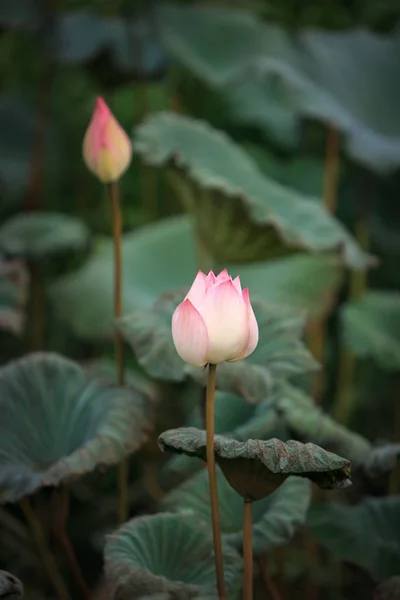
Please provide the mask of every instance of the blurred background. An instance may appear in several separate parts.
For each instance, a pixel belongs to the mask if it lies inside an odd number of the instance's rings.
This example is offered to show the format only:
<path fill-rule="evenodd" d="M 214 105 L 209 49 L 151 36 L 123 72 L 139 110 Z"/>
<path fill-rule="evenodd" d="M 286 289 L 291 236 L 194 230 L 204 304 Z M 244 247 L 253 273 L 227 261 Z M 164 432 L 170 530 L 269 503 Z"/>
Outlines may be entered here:
<path fill-rule="evenodd" d="M 189 285 L 197 268 L 229 267 L 235 275 L 239 272 L 253 295 L 307 312 L 307 342 L 314 357 L 324 365 L 320 373 L 300 383 L 327 412 L 368 439 L 400 442 L 400 201 L 400 4 L 395 0 L 276 0 L 188 1 L 172 4 L 160 1 L 0 0 L 0 358 L 3 364 L 32 350 L 53 350 L 82 361 L 113 358 L 111 213 L 105 190 L 82 162 L 82 140 L 98 96 L 102 95 L 134 143 L 134 162 L 120 183 L 124 232 L 124 312 L 149 307 L 163 292 Z M 27 577 L 35 581 L 36 557 L 14 512 L 0 508 L 0 563 L 11 569 L 17 556 Z M 104 499 L 97 528 L 104 527 L 113 509 L 114 473 L 100 483 Z M 76 541 L 93 579 L 101 564 L 101 554 L 78 535 Z M 78 503 L 91 495 L 91 484 L 82 485 L 77 494 L 74 530 L 78 532 L 89 515 Z M 372 580 L 359 576 L 359 599 L 371 597 Z M 131 352 L 127 360 L 134 372 L 144 372 Z M 139 495 L 135 511 L 140 512 L 149 500 Z M 27 212 L 38 215 L 34 227 L 24 219 Z M 60 241 L 69 252 L 50 252 Z M 347 597 L 355 598 L 351 575 Z M 32 585 L 32 598 L 40 598 Z"/>

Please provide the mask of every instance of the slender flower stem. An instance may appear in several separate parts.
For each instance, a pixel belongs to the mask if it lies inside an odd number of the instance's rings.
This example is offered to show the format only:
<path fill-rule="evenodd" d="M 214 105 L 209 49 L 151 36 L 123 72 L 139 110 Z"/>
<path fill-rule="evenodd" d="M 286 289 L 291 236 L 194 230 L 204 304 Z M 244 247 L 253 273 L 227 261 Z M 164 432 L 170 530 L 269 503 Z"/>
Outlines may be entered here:
<path fill-rule="evenodd" d="M 243 590 L 243 600 L 252 600 L 253 596 L 253 559 L 252 536 L 252 501 L 245 498 L 244 505 L 243 532 L 243 549 L 244 567 Z"/>
<path fill-rule="evenodd" d="M 212 524 L 214 547 L 215 561 L 218 593 L 220 600 L 227 600 L 224 578 L 223 557 L 219 514 L 218 495 L 216 472 L 214 446 L 214 404 L 216 373 L 216 364 L 209 364 L 207 389 L 206 394 L 206 445 L 207 465 L 209 477 L 209 482 L 211 509 Z"/>
<path fill-rule="evenodd" d="M 77 585 L 81 592 L 83 597 L 87 600 L 90 598 L 90 591 L 87 585 L 81 568 L 77 559 L 66 529 L 66 525 L 69 511 L 69 495 L 68 490 L 64 485 L 59 488 L 54 490 L 54 502 L 55 506 L 53 526 L 55 535 L 65 555 L 69 567 Z"/>
<path fill-rule="evenodd" d="M 31 265 L 30 272 L 30 277 L 31 281 L 30 285 L 31 295 L 31 345 L 32 351 L 37 351 L 42 350 L 44 346 L 45 328 L 45 322 L 44 318 L 45 314 L 45 308 L 44 285 L 43 277 L 38 266 Z"/>
<path fill-rule="evenodd" d="M 69 595 L 67 589 L 60 573 L 53 555 L 49 548 L 40 522 L 30 502 L 29 498 L 23 498 L 19 504 L 30 527 L 38 548 L 43 563 L 48 573 L 50 579 L 57 593 L 59 600 L 69 600 Z"/>
<path fill-rule="evenodd" d="M 114 250 L 114 316 L 116 320 L 122 316 L 122 216 L 119 198 L 119 193 L 118 182 L 113 182 L 108 185 L 108 190 L 112 208 L 113 228 Z M 128 463 L 127 459 L 123 459 L 118 466 L 118 517 L 120 524 L 124 523 L 127 519 L 128 515 Z M 115 333 L 115 348 L 117 368 L 117 382 L 119 386 L 124 386 L 124 342 L 120 333 L 116 328 Z"/>
<path fill-rule="evenodd" d="M 259 557 L 257 561 L 259 566 L 260 574 L 263 581 L 264 585 L 268 592 L 270 600 L 282 600 L 282 597 L 277 587 L 271 579 L 263 559 L 263 557 Z"/>
<path fill-rule="evenodd" d="M 337 202 L 339 175 L 340 153 L 340 137 L 339 133 L 335 127 L 330 126 L 327 131 L 325 159 L 323 187 L 323 202 L 324 206 L 329 213 L 334 214 L 336 210 Z M 324 358 L 326 334 L 326 315 L 323 315 L 309 325 L 310 340 L 309 344 L 310 350 L 315 358 L 321 365 L 321 369 L 314 374 L 312 386 L 312 395 L 317 405 L 321 404 L 324 391 L 325 381 L 323 365 L 324 363 Z"/>

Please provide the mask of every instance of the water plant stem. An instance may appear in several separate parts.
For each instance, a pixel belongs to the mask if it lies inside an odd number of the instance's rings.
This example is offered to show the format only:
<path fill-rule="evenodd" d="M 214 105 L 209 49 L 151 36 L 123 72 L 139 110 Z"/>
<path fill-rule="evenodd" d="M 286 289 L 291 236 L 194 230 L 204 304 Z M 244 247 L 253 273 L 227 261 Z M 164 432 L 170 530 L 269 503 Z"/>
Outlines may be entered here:
<path fill-rule="evenodd" d="M 40 521 L 35 512 L 30 501 L 27 497 L 21 500 L 19 504 L 27 522 L 28 522 L 39 551 L 43 563 L 46 569 L 50 579 L 58 596 L 59 600 L 69 600 L 69 595 L 67 589 L 60 573 L 54 557 L 49 548 Z"/>
<path fill-rule="evenodd" d="M 118 182 L 112 182 L 107 186 L 112 208 L 113 233 L 114 247 L 114 318 L 118 320 L 122 315 L 122 215 L 119 198 L 119 191 Z M 118 519 L 120 524 L 124 523 L 127 519 L 128 515 L 128 463 L 127 459 L 123 459 L 118 466 Z M 117 382 L 119 386 L 124 386 L 124 343 L 121 333 L 115 328 L 115 351 L 117 367 Z"/>
<path fill-rule="evenodd" d="M 32 351 L 38 351 L 44 349 L 45 325 L 45 309 L 44 286 L 43 277 L 39 267 L 31 264 L 30 271 L 31 308 L 31 347 Z"/>
<path fill-rule="evenodd" d="M 257 561 L 258 563 L 260 574 L 263 581 L 265 587 L 271 600 L 282 600 L 282 597 L 277 587 L 272 580 L 269 574 L 264 561 L 263 557 L 258 557 Z"/>
<path fill-rule="evenodd" d="M 252 600 L 253 596 L 253 559 L 252 536 L 252 501 L 248 499 L 244 499 L 243 533 L 243 552 L 244 566 L 243 589 L 243 600 Z"/>
<path fill-rule="evenodd" d="M 206 394 L 206 448 L 207 464 L 209 479 L 209 483 L 211 510 L 214 551 L 218 593 L 220 600 L 227 600 L 224 578 L 223 558 L 219 512 L 217 483 L 214 448 L 214 400 L 215 394 L 216 372 L 217 365 L 213 364 L 208 364 L 208 378 Z"/>
<path fill-rule="evenodd" d="M 54 503 L 55 507 L 53 525 L 54 534 L 60 545 L 65 555 L 68 566 L 83 597 L 87 600 L 90 598 L 90 591 L 87 585 L 82 571 L 76 556 L 71 542 L 68 535 L 66 527 L 69 511 L 69 493 L 68 488 L 62 485 L 54 490 Z"/>
<path fill-rule="evenodd" d="M 335 214 L 337 204 L 339 175 L 340 153 L 340 136 L 338 131 L 334 126 L 330 126 L 327 131 L 323 186 L 323 205 L 330 214 Z M 314 357 L 321 365 L 321 369 L 314 374 L 312 385 L 312 395 L 317 405 L 321 404 L 323 396 L 325 384 L 325 374 L 323 369 L 327 326 L 326 319 L 327 315 L 323 314 L 309 326 L 309 347 Z"/>

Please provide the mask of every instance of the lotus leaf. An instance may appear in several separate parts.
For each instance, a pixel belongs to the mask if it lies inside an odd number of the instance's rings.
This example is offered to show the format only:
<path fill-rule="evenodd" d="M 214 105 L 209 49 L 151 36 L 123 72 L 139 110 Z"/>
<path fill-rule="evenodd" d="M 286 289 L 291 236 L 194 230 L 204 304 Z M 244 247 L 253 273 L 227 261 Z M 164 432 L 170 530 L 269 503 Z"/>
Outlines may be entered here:
<path fill-rule="evenodd" d="M 334 452 L 339 453 L 351 461 L 353 465 L 361 466 L 368 458 L 372 449 L 371 443 L 359 434 L 350 430 L 336 422 L 333 418 L 323 412 L 307 394 L 300 389 L 292 386 L 284 381 L 269 402 L 274 406 L 280 416 L 291 432 L 299 439 L 305 442 L 311 441 Z"/>
<path fill-rule="evenodd" d="M 229 84 L 238 86 L 242 80 L 247 82 L 257 78 L 266 86 L 278 76 L 283 100 L 291 105 L 295 113 L 333 124 L 345 135 L 347 150 L 352 157 L 368 166 L 380 171 L 394 170 L 400 164 L 400 132 L 397 114 L 400 97 L 397 60 L 400 44 L 400 32 L 394 28 L 392 34 L 383 36 L 361 28 L 337 32 L 321 30 L 303 30 L 294 36 L 274 24 L 263 21 L 250 12 L 214 7 L 180 6 L 172 4 L 158 8 L 159 24 L 165 45 L 170 54 L 198 76 L 222 89 Z"/>
<path fill-rule="evenodd" d="M 36 211 L 19 214 L 13 217 L 0 227 L 0 250 L 9 257 L 26 259 L 33 262 L 41 261 L 49 257 L 71 251 L 79 251 L 88 246 L 90 234 L 86 225 L 78 219 L 64 214 L 58 213 Z"/>
<path fill-rule="evenodd" d="M 110 587 L 112 600 L 119 600 L 166 592 L 177 600 L 188 600 L 216 592 L 216 582 L 212 535 L 204 523 L 188 515 L 163 513 L 151 516 L 139 517 L 128 522 L 107 539 L 104 552 L 106 578 Z M 225 579 L 228 596 L 235 597 L 240 581 L 242 562 L 239 555 L 231 546 L 224 544 Z"/>
<path fill-rule="evenodd" d="M 318 541 L 342 560 L 355 564 L 369 571 L 376 580 L 388 578 L 400 572 L 400 496 L 396 495 L 385 498 L 366 498 L 361 503 L 351 506 L 332 503 L 325 503 L 313 504 L 308 514 L 308 525 Z"/>
<path fill-rule="evenodd" d="M 265 554 L 271 550 L 288 542 L 293 536 L 299 526 L 304 523 L 311 498 L 311 486 L 310 481 L 296 477 L 289 477 L 273 494 L 253 504 L 253 551 L 256 556 Z M 166 496 L 161 505 L 163 509 L 184 512 L 190 511 L 194 517 L 203 519 L 207 524 L 211 526 L 211 513 L 208 483 L 208 470 L 203 470 L 174 490 Z M 243 500 L 232 488 L 226 480 L 219 468 L 217 472 L 219 508 L 223 539 L 235 546 L 239 551 L 242 547 L 243 533 Z"/>
<path fill-rule="evenodd" d="M 123 313 L 128 314 L 139 308 L 149 308 L 160 295 L 178 289 L 188 289 L 197 270 L 191 222 L 185 215 L 166 219 L 147 226 L 134 233 L 126 234 L 123 239 L 123 282 Z M 240 274 L 243 287 L 249 287 L 252 297 L 258 296 L 268 302 L 291 306 L 318 315 L 326 309 L 327 302 L 340 280 L 340 267 L 337 259 L 328 255 L 311 255 L 301 254 L 270 262 L 229 267 L 231 272 Z M 113 318 L 113 244 L 111 239 L 98 244 L 97 249 L 82 268 L 57 280 L 51 287 L 51 297 L 60 318 L 67 322 L 78 336 L 91 340 L 96 340 L 111 337 Z"/>
<path fill-rule="evenodd" d="M 114 464 L 135 451 L 144 443 L 151 425 L 148 414 L 148 398 L 138 390 L 118 388 L 97 380 L 90 379 L 79 365 L 72 361 L 54 353 L 34 353 L 0 368 L 0 502 L 14 502 L 44 486 L 54 486 L 94 470 L 97 466 Z"/>
<path fill-rule="evenodd" d="M 350 462 L 311 443 L 305 444 L 292 440 L 285 443 L 277 439 L 265 441 L 257 440 L 249 440 L 242 442 L 216 435 L 214 439 L 216 461 L 231 485 L 241 496 L 256 501 L 270 494 L 285 481 L 290 474 L 310 479 L 323 489 L 331 489 L 350 485 Z M 181 453 L 206 460 L 206 432 L 195 428 L 181 428 L 167 431 L 159 435 L 158 442 L 161 450 L 177 453 Z"/>
<path fill-rule="evenodd" d="M 358 269 L 365 268 L 368 263 L 367 258 L 340 222 L 330 215 L 322 204 L 311 199 L 264 176 L 250 156 L 223 133 L 212 128 L 206 123 L 171 113 L 161 112 L 136 129 L 133 145 L 135 150 L 147 164 L 158 166 L 173 164 L 172 180 L 187 209 L 194 214 L 198 231 L 214 258 L 220 262 L 246 262 L 285 255 L 294 250 L 321 252 L 342 250 L 347 263 Z"/>
<path fill-rule="evenodd" d="M 0 599 L 5 598 L 15 600 L 22 598 L 24 594 L 24 587 L 21 581 L 16 577 L 10 573 L 4 570 L 0 570 Z"/>
<path fill-rule="evenodd" d="M 395 292 L 367 291 L 358 302 L 348 303 L 342 310 L 342 314 L 345 342 L 355 355 L 361 358 L 372 358 L 381 368 L 391 371 L 398 371 L 400 367 L 400 294 Z"/>
<path fill-rule="evenodd" d="M 372 448 L 371 451 L 363 463 L 363 468 L 366 475 L 371 478 L 377 477 L 383 474 L 388 473 L 394 470 L 398 464 L 400 459 L 400 444 L 384 444 Z"/>
<path fill-rule="evenodd" d="M 253 299 L 252 304 L 258 321 L 260 341 L 254 353 L 245 361 L 221 364 L 217 372 L 217 387 L 236 394 L 242 394 L 249 402 L 259 402 L 267 396 L 275 382 L 290 375 L 302 373 L 315 369 L 317 365 L 301 340 L 304 318 L 293 310 L 276 305 L 269 305 Z M 206 377 L 205 371 L 187 366 L 176 353 L 172 339 L 171 326 L 172 313 L 184 297 L 184 293 L 165 295 L 148 311 L 139 310 L 119 321 L 118 326 L 125 338 L 131 345 L 140 364 L 153 377 L 159 379 L 181 381 L 188 375 L 205 385 Z"/>

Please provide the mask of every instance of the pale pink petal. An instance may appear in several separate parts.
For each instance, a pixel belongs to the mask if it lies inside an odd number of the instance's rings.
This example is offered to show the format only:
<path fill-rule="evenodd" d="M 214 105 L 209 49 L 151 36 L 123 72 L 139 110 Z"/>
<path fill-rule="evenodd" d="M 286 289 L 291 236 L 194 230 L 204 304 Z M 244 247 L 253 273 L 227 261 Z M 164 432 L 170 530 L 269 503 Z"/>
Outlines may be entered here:
<path fill-rule="evenodd" d="M 233 281 L 233 283 L 238 291 L 240 292 L 238 293 L 242 293 L 241 282 L 240 283 L 240 278 L 238 275 Z"/>
<path fill-rule="evenodd" d="M 221 283 L 226 281 L 231 280 L 231 278 L 227 270 L 225 269 L 219 273 L 216 277 L 216 283 Z"/>
<path fill-rule="evenodd" d="M 198 271 L 197 275 L 185 299 L 189 299 L 194 306 L 198 309 L 201 305 L 204 299 L 206 291 L 206 285 L 207 277 L 202 271 Z"/>
<path fill-rule="evenodd" d="M 206 292 L 210 289 L 215 285 L 216 279 L 215 275 L 212 270 L 208 273 L 206 280 Z"/>
<path fill-rule="evenodd" d="M 230 360 L 230 362 L 234 362 L 245 358 L 251 354 L 255 349 L 258 343 L 259 336 L 259 332 L 258 325 L 254 312 L 252 308 L 249 296 L 249 291 L 247 287 L 242 293 L 243 299 L 245 303 L 247 308 L 247 312 L 249 328 L 249 336 L 248 341 L 243 351 L 235 358 Z"/>
<path fill-rule="evenodd" d="M 190 300 L 186 298 L 176 309 L 172 318 L 172 335 L 175 347 L 179 356 L 187 363 L 193 366 L 203 366 L 208 362 L 206 357 L 208 346 L 208 336 L 205 324 L 200 314 L 192 304 Z"/>
<path fill-rule="evenodd" d="M 249 335 L 248 319 L 246 305 L 240 293 L 238 292 L 231 279 L 215 286 L 212 290 L 207 293 L 204 303 L 200 311 L 207 328 L 209 342 L 207 356 L 207 362 L 216 364 L 233 358 L 247 346 Z"/>

